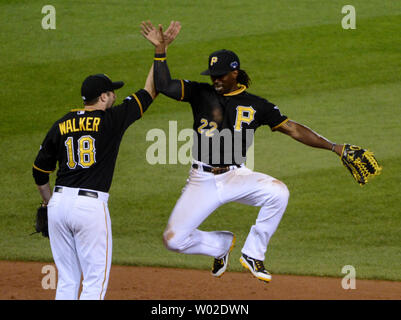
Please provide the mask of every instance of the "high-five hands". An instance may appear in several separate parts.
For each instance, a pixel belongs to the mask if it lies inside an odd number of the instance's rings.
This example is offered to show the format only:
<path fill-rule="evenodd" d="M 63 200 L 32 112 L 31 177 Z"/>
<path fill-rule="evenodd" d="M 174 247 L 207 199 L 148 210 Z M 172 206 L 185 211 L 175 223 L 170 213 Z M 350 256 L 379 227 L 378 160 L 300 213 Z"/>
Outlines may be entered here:
<path fill-rule="evenodd" d="M 179 21 L 171 21 L 169 26 L 165 32 L 163 32 L 163 28 L 161 24 L 158 25 L 158 28 L 155 28 L 152 23 L 148 20 L 141 23 L 141 34 L 151 43 L 157 48 L 164 51 L 168 46 L 172 42 L 173 42 L 179 33 L 181 28 L 181 25 Z"/>

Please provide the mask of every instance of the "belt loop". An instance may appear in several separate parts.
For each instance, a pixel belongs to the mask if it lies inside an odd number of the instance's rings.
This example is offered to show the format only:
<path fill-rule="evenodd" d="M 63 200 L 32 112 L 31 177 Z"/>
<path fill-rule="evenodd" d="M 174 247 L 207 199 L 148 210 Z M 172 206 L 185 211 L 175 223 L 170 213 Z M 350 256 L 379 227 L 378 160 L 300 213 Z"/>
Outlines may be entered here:
<path fill-rule="evenodd" d="M 84 196 L 94 198 L 98 198 L 98 193 L 93 191 L 84 190 L 80 189 L 78 192 L 79 197 L 80 196 Z"/>

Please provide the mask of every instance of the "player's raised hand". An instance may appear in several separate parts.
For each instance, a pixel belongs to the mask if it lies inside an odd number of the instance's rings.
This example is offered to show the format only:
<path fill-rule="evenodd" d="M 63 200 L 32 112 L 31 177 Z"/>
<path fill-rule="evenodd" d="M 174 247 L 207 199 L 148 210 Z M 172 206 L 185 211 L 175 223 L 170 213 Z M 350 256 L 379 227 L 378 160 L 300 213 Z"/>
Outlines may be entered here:
<path fill-rule="evenodd" d="M 149 21 L 144 22 L 144 20 L 141 24 L 141 34 L 150 42 L 155 46 L 164 46 L 166 45 L 163 33 L 162 25 L 159 24 L 158 28 L 155 28 L 151 22 Z"/>
<path fill-rule="evenodd" d="M 181 28 L 181 25 L 179 21 L 171 21 L 169 26 L 165 32 L 163 32 L 163 27 L 159 24 L 156 29 L 150 21 L 143 21 L 141 24 L 141 34 L 150 42 L 156 47 L 162 47 L 167 48 L 168 45 L 175 40 L 179 33 Z"/>
<path fill-rule="evenodd" d="M 163 33 L 165 44 L 166 42 L 166 47 L 172 42 L 173 42 L 178 35 L 180 31 L 181 27 L 181 25 L 179 21 L 171 21 L 170 25 L 169 26 L 165 32 Z"/>

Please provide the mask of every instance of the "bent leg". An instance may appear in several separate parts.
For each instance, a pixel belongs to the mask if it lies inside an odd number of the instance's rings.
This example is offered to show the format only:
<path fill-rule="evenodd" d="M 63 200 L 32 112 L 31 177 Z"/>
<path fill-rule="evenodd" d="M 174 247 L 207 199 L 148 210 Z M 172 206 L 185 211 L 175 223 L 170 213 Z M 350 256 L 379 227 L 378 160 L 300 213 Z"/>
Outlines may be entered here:
<path fill-rule="evenodd" d="M 215 257 L 219 257 L 225 254 L 230 247 L 233 238 L 232 233 L 225 231 L 219 231 L 207 232 L 197 229 L 202 222 L 216 209 L 222 204 L 216 191 L 216 185 L 214 175 L 207 173 L 203 173 L 193 172 L 185 189 L 175 206 L 170 217 L 165 231 L 163 235 L 163 240 L 167 249 L 178 252 L 188 254 L 197 254 Z"/>
<path fill-rule="evenodd" d="M 251 228 L 243 248 L 241 252 L 258 260 L 264 260 L 267 247 L 271 237 L 275 232 L 281 220 L 287 206 L 289 197 L 289 192 L 285 184 L 277 180 L 271 184 L 273 185 L 265 190 L 270 195 L 266 201 L 262 206 L 259 212 L 255 223 Z"/>
<path fill-rule="evenodd" d="M 264 260 L 266 250 L 269 242 L 272 236 L 275 232 L 281 220 L 287 206 L 289 197 L 289 193 L 288 189 L 284 183 L 272 177 L 265 174 L 254 172 L 246 168 L 242 168 L 235 171 L 235 176 L 231 178 L 231 183 L 226 187 L 225 194 L 232 194 L 230 201 L 233 201 L 249 205 L 261 207 L 255 223 L 251 228 L 242 250 L 242 253 L 258 260 Z"/>

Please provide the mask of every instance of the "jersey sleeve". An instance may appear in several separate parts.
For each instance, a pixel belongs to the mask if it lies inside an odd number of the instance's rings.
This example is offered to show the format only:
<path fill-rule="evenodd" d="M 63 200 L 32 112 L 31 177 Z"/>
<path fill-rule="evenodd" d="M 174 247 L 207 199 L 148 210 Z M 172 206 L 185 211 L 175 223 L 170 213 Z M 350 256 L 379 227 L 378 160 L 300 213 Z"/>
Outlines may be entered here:
<path fill-rule="evenodd" d="M 259 122 L 263 125 L 268 125 L 271 129 L 273 131 L 277 130 L 279 127 L 289 120 L 287 116 L 281 114 L 281 113 L 278 107 L 274 104 L 266 100 L 263 100 L 259 113 Z"/>
<path fill-rule="evenodd" d="M 191 102 L 194 98 L 199 90 L 200 84 L 197 82 L 181 79 L 179 80 L 171 80 L 168 93 L 164 92 L 163 93 L 168 96 L 178 101 L 189 102 Z"/>
<path fill-rule="evenodd" d="M 59 132 L 57 128 L 57 123 L 52 126 L 52 127 L 47 134 L 41 145 L 38 153 L 33 165 L 33 168 L 38 171 L 45 174 L 49 174 L 56 169 L 57 161 L 57 148 L 59 136 Z"/>
<path fill-rule="evenodd" d="M 186 80 L 180 80 L 181 82 L 181 90 L 182 88 L 181 98 L 180 100 L 185 102 L 189 102 L 193 100 L 196 96 L 199 91 L 200 87 L 200 83 L 192 81 Z"/>
<path fill-rule="evenodd" d="M 196 87 L 197 83 L 186 80 L 172 79 L 167 62 L 166 54 L 156 54 L 154 60 L 154 81 L 156 90 L 169 97 L 174 99 L 178 101 L 183 101 L 187 102 L 191 100 Z"/>
<path fill-rule="evenodd" d="M 122 104 L 116 106 L 111 108 L 111 112 L 113 120 L 113 124 L 122 131 L 125 131 L 132 123 L 141 118 L 151 104 L 153 100 L 149 93 L 146 90 L 142 89 L 134 93 L 124 99 Z"/>

